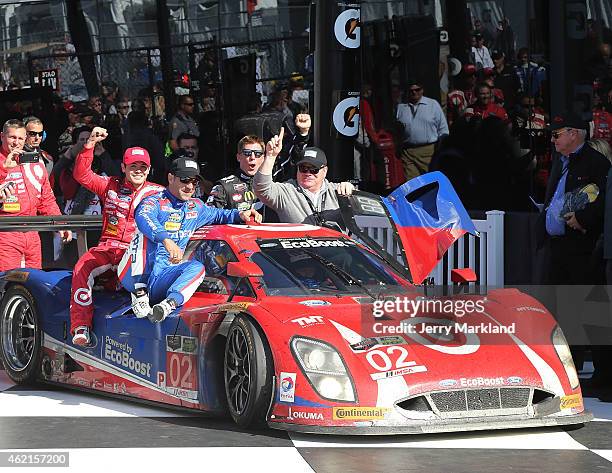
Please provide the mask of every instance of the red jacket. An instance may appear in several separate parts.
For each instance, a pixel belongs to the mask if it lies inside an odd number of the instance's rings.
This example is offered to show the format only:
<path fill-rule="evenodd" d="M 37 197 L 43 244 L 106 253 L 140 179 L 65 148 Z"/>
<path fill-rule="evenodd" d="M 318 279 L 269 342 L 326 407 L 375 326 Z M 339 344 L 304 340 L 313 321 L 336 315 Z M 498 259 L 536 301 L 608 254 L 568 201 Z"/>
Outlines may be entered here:
<path fill-rule="evenodd" d="M 472 105 L 465 110 L 464 116 L 469 120 L 474 117 L 484 119 L 490 116 L 495 116 L 508 124 L 509 118 L 507 113 L 505 109 L 499 105 L 491 102 L 484 107 L 479 105 L 476 103 Z"/>
<path fill-rule="evenodd" d="M 15 184 L 13 191 L 14 195 L 5 201 L 0 210 L 0 215 L 18 216 L 55 215 L 61 215 L 51 188 L 47 172 L 43 163 L 28 163 L 8 169 L 4 168 L 6 157 L 0 150 L 0 183 L 11 181 Z"/>
<path fill-rule="evenodd" d="M 98 175 L 92 171 L 91 167 L 93 160 L 94 149 L 85 149 L 77 156 L 72 176 L 83 186 L 100 197 L 102 206 L 103 225 L 100 243 L 112 240 L 128 244 L 131 240 L 135 229 L 134 210 L 143 198 L 161 191 L 165 188 L 147 181 L 138 189 L 121 177 L 107 177 Z"/>

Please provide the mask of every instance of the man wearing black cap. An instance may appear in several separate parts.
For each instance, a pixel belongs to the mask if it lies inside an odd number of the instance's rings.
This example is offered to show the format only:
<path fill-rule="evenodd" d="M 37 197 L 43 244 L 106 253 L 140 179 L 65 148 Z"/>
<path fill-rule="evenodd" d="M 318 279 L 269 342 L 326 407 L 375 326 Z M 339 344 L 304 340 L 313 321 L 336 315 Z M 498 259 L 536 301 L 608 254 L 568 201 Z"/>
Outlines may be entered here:
<path fill-rule="evenodd" d="M 327 161 L 324 151 L 315 147 L 307 147 L 303 150 L 303 154 L 297 159 L 297 178 L 281 183 L 272 181 L 272 172 L 276 158 L 281 150 L 284 131 L 282 127 L 280 135 L 276 135 L 267 143 L 266 148 L 265 158 L 254 178 L 253 187 L 255 194 L 263 204 L 269 207 L 276 212 L 281 222 L 290 223 L 307 223 L 320 226 L 330 223 L 333 227 L 334 222 L 344 228 L 339 208 L 336 192 L 341 195 L 350 195 L 355 188 L 350 182 L 332 183 L 326 180 L 327 168 Z"/>
<path fill-rule="evenodd" d="M 118 268 L 119 277 L 124 287 L 138 297 L 142 297 L 142 292 L 148 290 L 150 301 L 155 304 L 148 316 L 152 322 L 161 322 L 172 312 L 184 304 L 191 297 L 202 281 L 205 275 L 203 264 L 196 260 L 182 261 L 183 253 L 193 233 L 201 226 L 215 224 L 238 223 L 254 218 L 257 222 L 261 222 L 261 215 L 253 209 L 242 211 L 211 208 L 207 206 L 199 199 L 193 197 L 198 180 L 201 179 L 197 162 L 191 159 L 179 158 L 172 162 L 168 176 L 168 186 L 164 191 L 144 199 L 134 212 L 137 230 Z"/>
<path fill-rule="evenodd" d="M 449 134 L 448 125 L 440 104 L 435 100 L 424 96 L 423 86 L 421 82 L 415 79 L 408 79 L 408 103 L 397 104 L 396 119 L 404 125 L 403 147 L 401 157 L 406 179 L 409 180 L 422 174 L 428 172 L 429 165 L 435 150 L 435 145 L 442 136 Z"/>
<path fill-rule="evenodd" d="M 552 142 L 556 150 L 546 191 L 544 209 L 538 217 L 536 238 L 538 248 L 548 245 L 550 252 L 550 260 L 543 269 L 544 284 L 554 285 L 587 285 L 592 279 L 590 272 L 590 260 L 597 240 L 603 229 L 606 177 L 611 164 L 606 158 L 586 144 L 586 123 L 577 115 L 569 112 L 551 118 Z M 564 204 L 569 193 L 576 192 L 590 184 L 596 184 L 599 193 L 594 201 L 579 208 L 569 208 Z M 583 350 L 573 347 L 573 356 L 579 369 L 582 364 Z"/>

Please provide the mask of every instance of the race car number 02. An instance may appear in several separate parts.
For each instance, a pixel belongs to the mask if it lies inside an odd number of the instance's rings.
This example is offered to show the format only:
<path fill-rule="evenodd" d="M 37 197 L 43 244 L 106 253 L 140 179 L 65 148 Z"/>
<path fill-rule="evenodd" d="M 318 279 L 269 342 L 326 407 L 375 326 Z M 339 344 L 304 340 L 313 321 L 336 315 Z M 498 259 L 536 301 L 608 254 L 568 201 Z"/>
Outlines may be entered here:
<path fill-rule="evenodd" d="M 414 361 L 406 361 L 408 355 L 408 351 L 406 348 L 399 346 L 390 346 L 385 348 L 385 351 L 378 349 L 367 352 L 366 358 L 371 366 L 378 371 L 388 371 L 392 369 L 397 369 L 415 365 Z M 396 360 L 394 367 L 390 356 L 395 352 L 399 352 L 399 355 Z M 379 359 L 382 363 L 380 365 L 377 359 Z"/>
<path fill-rule="evenodd" d="M 168 378 L 169 386 L 190 390 L 197 390 L 197 378 L 194 369 L 194 365 L 195 357 L 192 355 L 188 355 L 177 353 L 168 353 L 168 359 L 167 361 L 169 368 Z"/>

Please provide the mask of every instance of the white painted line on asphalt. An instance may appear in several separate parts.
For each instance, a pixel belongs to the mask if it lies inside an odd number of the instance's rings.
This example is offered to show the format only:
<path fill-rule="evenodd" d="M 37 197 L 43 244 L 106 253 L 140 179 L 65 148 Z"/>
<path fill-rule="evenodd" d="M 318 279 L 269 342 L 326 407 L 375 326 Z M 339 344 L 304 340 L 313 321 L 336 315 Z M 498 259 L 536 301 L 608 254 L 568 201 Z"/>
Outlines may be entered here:
<path fill-rule="evenodd" d="M 585 407 L 588 411 L 592 412 L 596 421 L 612 422 L 612 403 L 606 403 L 602 402 L 598 399 L 594 398 L 584 398 Z"/>
<path fill-rule="evenodd" d="M 569 434 L 556 428 L 551 429 L 525 430 L 456 433 L 428 435 L 412 435 L 400 437 L 393 437 L 393 441 L 386 437 L 358 437 L 344 436 L 340 437 L 312 436 L 305 434 L 290 433 L 290 437 L 297 448 L 325 447 L 331 448 L 336 447 L 361 448 L 367 447 L 378 448 L 447 448 L 470 449 L 520 449 L 587 450 L 587 448 L 572 438 Z"/>
<path fill-rule="evenodd" d="M 129 417 L 189 417 L 191 414 L 165 409 L 139 405 L 135 403 L 106 398 L 97 395 L 64 391 L 7 391 L 0 393 L 0 417 Z"/>
<path fill-rule="evenodd" d="M 590 450 L 594 453 L 598 455 L 611 462 L 612 462 L 612 450 Z"/>

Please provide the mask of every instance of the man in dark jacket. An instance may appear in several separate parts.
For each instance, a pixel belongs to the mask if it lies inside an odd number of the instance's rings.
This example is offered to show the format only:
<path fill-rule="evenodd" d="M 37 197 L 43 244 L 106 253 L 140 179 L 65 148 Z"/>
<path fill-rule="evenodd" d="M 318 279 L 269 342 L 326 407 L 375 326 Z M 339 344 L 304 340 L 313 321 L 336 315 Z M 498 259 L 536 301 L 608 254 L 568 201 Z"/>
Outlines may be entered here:
<path fill-rule="evenodd" d="M 585 122 L 571 112 L 551 118 L 552 140 L 556 151 L 547 187 L 544 208 L 538 219 L 537 226 L 537 247 L 548 246 L 550 259 L 543 267 L 544 283 L 556 286 L 586 285 L 592 282 L 591 261 L 596 242 L 603 229 L 606 179 L 610 164 L 606 158 L 585 143 L 587 135 Z M 582 320 L 581 314 L 564 304 L 560 304 L 554 311 L 562 327 L 571 325 L 570 330 L 565 330 L 570 337 L 570 344 L 576 367 L 580 369 L 583 361 L 585 340 L 582 334 L 582 328 L 574 325 Z M 592 202 L 572 208 L 567 206 L 567 197 L 592 184 L 596 185 L 599 193 Z M 578 298 L 571 301 L 579 303 Z"/>
<path fill-rule="evenodd" d="M 547 272 L 549 284 L 584 284 L 588 282 L 588 262 L 597 240 L 603 229 L 603 224 L 606 178 L 610 165 L 609 161 L 601 154 L 585 144 L 586 134 L 586 123 L 572 113 L 566 113 L 551 119 L 552 139 L 556 151 L 547 188 L 543 211 L 538 220 L 538 247 L 548 242 L 551 250 L 551 261 Z M 599 194 L 595 201 L 581 209 L 561 214 L 566 194 L 580 189 L 589 184 L 595 184 L 598 188 Z"/>

